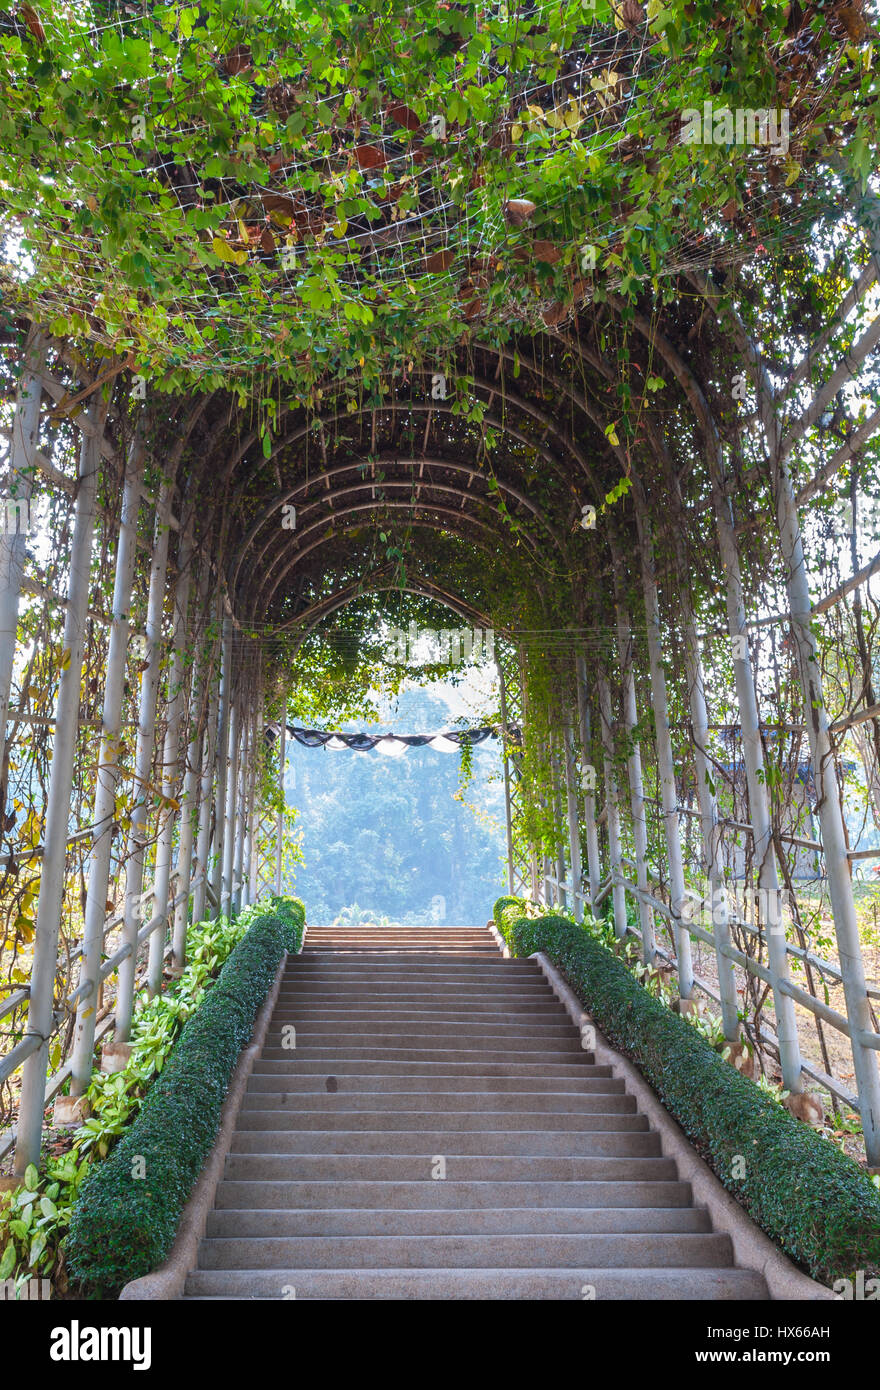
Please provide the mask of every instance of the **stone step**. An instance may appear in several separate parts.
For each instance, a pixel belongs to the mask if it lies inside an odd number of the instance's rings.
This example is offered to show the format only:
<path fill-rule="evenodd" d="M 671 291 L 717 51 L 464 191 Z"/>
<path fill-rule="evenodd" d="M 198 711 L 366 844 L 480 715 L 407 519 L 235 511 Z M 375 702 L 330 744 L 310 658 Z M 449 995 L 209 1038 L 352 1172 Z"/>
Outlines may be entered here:
<path fill-rule="evenodd" d="M 198 1271 L 188 1277 L 185 1297 L 234 1299 L 443 1300 L 627 1300 L 702 1300 L 723 1301 L 766 1300 L 768 1291 L 761 1275 L 737 1268 L 684 1270 L 656 1269 L 613 1270 L 590 1268 L 573 1268 L 562 1270 L 501 1268 L 472 1270 L 350 1270 Z"/>
<path fill-rule="evenodd" d="M 343 937 L 321 934 L 314 929 L 309 929 L 303 955 L 352 951 L 366 952 L 410 949 L 430 954 L 454 953 L 463 954 L 476 951 L 504 958 L 492 938 L 485 932 L 469 935 L 451 932 L 445 937 L 432 937 L 416 935 L 377 933 L 372 937 Z"/>
<path fill-rule="evenodd" d="M 659 1136 L 653 1131 L 634 1132 L 614 1130 L 586 1132 L 539 1130 L 461 1132 L 452 1129 L 412 1131 L 382 1130 L 248 1130 L 235 1132 L 231 1153 L 265 1156 L 319 1154 L 382 1154 L 431 1156 L 440 1152 L 448 1156 L 479 1155 L 529 1155 L 578 1157 L 619 1156 L 638 1157 L 661 1156 Z"/>
<path fill-rule="evenodd" d="M 278 1094 L 309 1092 L 345 1092 L 358 1095 L 387 1092 L 440 1095 L 456 1093 L 508 1095 L 579 1094 L 618 1094 L 623 1092 L 624 1082 L 616 1078 L 579 1076 L 571 1078 L 554 1076 L 480 1075 L 469 1072 L 461 1075 L 442 1074 L 429 1076 L 421 1073 L 407 1075 L 363 1072 L 320 1071 L 309 1074 L 294 1074 L 289 1070 L 280 1074 L 251 1073 L 247 1088 L 249 1092 L 267 1092 Z"/>
<path fill-rule="evenodd" d="M 243 1109 L 239 1115 L 235 1138 L 241 1137 L 253 1131 L 300 1132 L 322 1131 L 326 1132 L 387 1130 L 399 1135 L 404 1132 L 419 1134 L 427 1131 L 488 1134 L 505 1134 L 521 1131 L 547 1131 L 581 1134 L 612 1132 L 644 1133 L 649 1129 L 647 1117 L 634 1113 L 598 1114 L 585 1113 L 479 1110 L 471 1111 L 423 1110 L 394 1111 L 374 1109 L 345 1110 L 328 1113 L 326 1109 L 312 1111 L 290 1108 Z"/>
<path fill-rule="evenodd" d="M 688 1206 L 650 1207 L 543 1208 L 531 1209 L 522 1206 L 463 1210 L 393 1209 L 232 1210 L 214 1210 L 208 1215 L 207 1237 L 270 1237 L 374 1235 L 454 1235 L 564 1233 L 570 1234 L 683 1233 L 709 1232 L 712 1226 L 706 1209 Z"/>
<path fill-rule="evenodd" d="M 731 1242 L 693 1202 L 692 1190 L 609 1064 L 598 1066 L 534 961 L 504 959 L 486 928 L 311 928 L 304 953 L 287 961 L 265 1043 L 249 1078 L 196 1268 L 187 1279 L 186 1299 L 657 1299 L 763 1300 L 769 1296 L 761 1275 L 734 1267 Z"/>
<path fill-rule="evenodd" d="M 335 989 L 337 985 L 356 985 L 363 989 L 374 985 L 417 986 L 422 990 L 437 985 L 479 987 L 484 993 L 487 986 L 494 991 L 496 984 L 511 987 L 545 986 L 538 972 L 512 974 L 477 970 L 460 967 L 456 972 L 423 966 L 414 966 L 409 970 L 398 968 L 382 970 L 372 967 L 363 971 L 352 969 L 329 969 L 313 970 L 305 966 L 282 977 L 280 994 L 300 989 L 305 985 L 323 990 Z"/>
<path fill-rule="evenodd" d="M 634 1233 L 630 1234 L 431 1235 L 208 1238 L 200 1244 L 199 1261 L 201 1269 L 274 1270 L 278 1269 L 447 1268 L 562 1268 L 590 1266 L 597 1269 L 722 1268 L 733 1264 L 730 1236 L 720 1234 L 680 1234 Z"/>
<path fill-rule="evenodd" d="M 534 1049 L 549 1046 L 566 1051 L 585 1051 L 571 1028 L 551 1023 L 524 1025 L 507 1025 L 468 1023 L 424 1023 L 381 1021 L 369 1026 L 363 1022 L 356 1023 L 343 1019 L 332 1023 L 309 1019 L 295 1025 L 297 1040 L 320 1046 L 328 1045 L 327 1040 L 342 1040 L 346 1046 L 358 1047 L 373 1043 L 382 1046 L 410 1045 L 417 1048 L 424 1045 L 423 1040 L 432 1041 L 441 1046 L 448 1040 L 455 1046 L 476 1047 L 528 1046 Z M 267 1031 L 266 1046 L 280 1047 L 286 1023 L 272 1025 Z"/>
<path fill-rule="evenodd" d="M 350 988 L 303 989 L 279 995 L 277 1017 L 294 1013 L 304 1007 L 315 1006 L 340 1010 L 381 1007 L 414 1010 L 426 1009 L 436 1013 L 445 1008 L 461 1012 L 483 1013 L 479 1002 L 486 996 L 484 991 L 442 987 L 433 992 L 429 986 L 411 987 L 377 986 L 370 990 Z M 551 992 L 538 987 L 522 989 L 504 987 L 497 991 L 497 1004 L 510 1006 L 502 1013 L 512 1013 L 531 1006 L 551 1006 L 558 1008 Z"/>
<path fill-rule="evenodd" d="M 368 998 L 379 1000 L 403 999 L 428 1003 L 438 1000 L 458 1000 L 478 1002 L 485 997 L 486 989 L 480 984 L 435 983 L 421 979 L 408 983 L 377 983 L 373 985 L 359 981 L 344 981 L 313 986 L 305 982 L 283 986 L 278 995 L 278 1003 L 296 1003 L 307 997 L 310 1002 L 320 1002 L 329 998 L 345 1001 L 358 998 Z M 537 983 L 503 982 L 492 989 L 493 999 L 502 1004 L 553 1002 L 554 997 L 548 985 Z"/>
<path fill-rule="evenodd" d="M 690 1183 L 671 1179 L 609 1180 L 505 1180 L 502 1190 L 497 1180 L 380 1180 L 331 1178 L 289 1181 L 225 1178 L 217 1186 L 216 1208 L 263 1210 L 326 1208 L 439 1209 L 469 1210 L 474 1208 L 519 1207 L 532 1208 L 657 1207 L 689 1207 L 693 1201 Z"/>
<path fill-rule="evenodd" d="M 332 1031 L 317 1033 L 292 1022 L 268 1038 L 261 1054 L 264 1060 L 283 1060 L 297 1057 L 308 1060 L 330 1059 L 334 1054 L 352 1061 L 358 1059 L 411 1061 L 443 1059 L 460 1062 L 482 1058 L 491 1063 L 508 1062 L 515 1056 L 531 1063 L 594 1063 L 593 1054 L 579 1046 L 576 1039 L 564 1040 L 556 1038 L 512 1037 L 497 1039 L 495 1047 L 488 1048 L 481 1037 L 455 1032 L 437 1037 L 431 1034 L 407 1039 L 405 1034 L 371 1032 L 346 1036 Z"/>
<path fill-rule="evenodd" d="M 368 1023 L 372 1027 L 386 1019 L 390 1023 L 423 1022 L 428 1028 L 439 1022 L 454 1028 L 458 1024 L 473 1023 L 480 1027 L 497 1027 L 502 1019 L 511 1027 L 545 1027 L 547 1023 L 559 1027 L 559 1009 L 556 1004 L 523 1004 L 514 1009 L 485 1005 L 465 1009 L 438 1005 L 433 1008 L 409 1008 L 405 1005 L 361 1004 L 351 1010 L 340 1004 L 311 1004 L 304 999 L 301 1005 L 278 1007 L 272 1015 L 272 1028 L 282 1023 L 295 1023 L 296 1019 L 315 1020 L 319 1023 Z M 570 1023 L 566 1030 L 571 1035 Z"/>
<path fill-rule="evenodd" d="M 442 960 L 415 962 L 402 957 L 389 956 L 381 959 L 341 959 L 333 963 L 310 961 L 305 957 L 296 957 L 294 965 L 287 968 L 281 978 L 281 990 L 307 983 L 326 981 L 345 983 L 364 981 L 370 984 L 399 980 L 405 983 L 413 982 L 485 985 L 493 990 L 498 987 L 539 985 L 550 988 L 539 969 L 507 971 L 503 964 L 473 962 L 450 962 Z"/>
<path fill-rule="evenodd" d="M 432 1177 L 435 1166 L 433 1155 L 386 1154 L 227 1154 L 223 1177 L 233 1181 L 291 1182 L 315 1180 L 430 1182 L 433 1187 L 445 1182 L 488 1181 L 496 1183 L 523 1181 L 569 1182 L 614 1181 L 622 1186 L 637 1181 L 673 1181 L 678 1177 L 674 1160 L 660 1156 L 644 1157 L 561 1157 L 542 1155 L 445 1155 L 446 1178 Z"/>
<path fill-rule="evenodd" d="M 253 1074 L 285 1076 L 296 1070 L 296 1074 L 346 1074 L 407 1076 L 470 1075 L 520 1077 L 611 1077 L 611 1066 L 590 1063 L 588 1053 L 522 1053 L 522 1063 L 509 1062 L 510 1052 L 480 1054 L 480 1050 L 372 1048 L 353 1049 L 350 1056 L 344 1047 L 298 1047 L 294 1048 L 264 1049 L 263 1055 L 254 1064 Z"/>
<path fill-rule="evenodd" d="M 333 947 L 325 945 L 312 950 L 306 949 L 297 958 L 306 961 L 320 958 L 353 961 L 365 959 L 380 960 L 422 961 L 426 963 L 447 960 L 463 962 L 491 962 L 499 958 L 499 952 L 493 944 L 489 947 L 463 944 L 432 948 L 424 945 L 382 943 L 370 946 L 344 945 Z"/>
<path fill-rule="evenodd" d="M 636 1113 L 635 1098 L 625 1093 L 620 1082 L 614 1091 L 580 1090 L 576 1092 L 535 1091 L 521 1092 L 448 1091 L 442 1094 L 442 1104 L 436 1101 L 438 1110 L 450 1114 L 461 1112 L 486 1114 L 518 1115 L 522 1113 L 593 1115 L 611 1116 Z M 317 1113 L 347 1113 L 354 1111 L 411 1112 L 421 1100 L 423 1109 L 427 1098 L 420 1089 L 413 1090 L 367 1091 L 355 1088 L 327 1092 L 326 1087 L 312 1092 L 264 1085 L 257 1089 L 248 1089 L 242 1100 L 241 1114 L 282 1110 Z"/>

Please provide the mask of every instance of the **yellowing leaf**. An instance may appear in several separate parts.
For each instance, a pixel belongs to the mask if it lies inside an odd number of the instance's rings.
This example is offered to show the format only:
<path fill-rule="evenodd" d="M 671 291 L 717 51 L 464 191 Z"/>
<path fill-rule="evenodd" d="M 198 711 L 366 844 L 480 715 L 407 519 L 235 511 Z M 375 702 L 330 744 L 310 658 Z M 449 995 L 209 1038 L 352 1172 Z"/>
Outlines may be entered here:
<path fill-rule="evenodd" d="M 223 238 L 215 237 L 212 241 L 212 249 L 219 259 L 227 263 L 239 266 L 245 263 L 248 258 L 246 251 L 235 251 Z"/>
<path fill-rule="evenodd" d="M 34 924 L 33 920 L 21 915 L 16 918 L 14 930 L 18 937 L 27 944 L 33 940 L 34 932 Z"/>

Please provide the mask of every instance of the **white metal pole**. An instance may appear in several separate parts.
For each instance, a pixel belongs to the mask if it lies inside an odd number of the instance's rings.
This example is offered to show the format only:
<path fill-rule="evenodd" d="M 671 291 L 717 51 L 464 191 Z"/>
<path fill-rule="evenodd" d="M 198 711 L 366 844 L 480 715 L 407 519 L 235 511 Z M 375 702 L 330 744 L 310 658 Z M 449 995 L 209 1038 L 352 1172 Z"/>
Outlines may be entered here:
<path fill-rule="evenodd" d="M 601 877 L 598 831 L 596 820 L 595 769 L 591 761 L 591 735 L 586 666 L 583 656 L 579 654 L 576 661 L 578 716 L 582 774 L 581 784 L 583 792 L 591 908 L 596 913 L 596 901 L 600 891 Z"/>
<path fill-rule="evenodd" d="M 734 964 L 721 948 L 731 946 L 727 892 L 723 870 L 721 836 L 717 803 L 708 755 L 709 720 L 702 663 L 690 594 L 684 581 L 686 572 L 681 553 L 679 559 L 680 586 L 677 600 L 680 605 L 687 685 L 693 737 L 693 749 L 702 837 L 703 868 L 709 879 L 712 921 L 724 1037 L 730 1043 L 738 1042 L 740 1030 Z"/>
<path fill-rule="evenodd" d="M 2 501 L 4 511 L 0 521 L 0 809 L 5 809 L 6 727 L 17 638 L 18 613 L 33 485 L 34 457 L 38 450 L 41 396 L 41 375 L 46 359 L 46 341 L 37 330 L 31 330 L 25 345 L 22 375 L 19 382 L 13 419 L 9 479 L 10 496 Z"/>
<path fill-rule="evenodd" d="M 235 829 L 238 780 L 239 716 L 240 689 L 230 698 L 227 748 L 227 779 L 223 829 L 223 870 L 221 896 L 221 911 L 231 917 L 233 909 L 233 879 L 235 864 Z"/>
<path fill-rule="evenodd" d="M 198 831 L 196 845 L 196 878 L 202 880 L 194 886 L 192 915 L 193 925 L 205 920 L 209 875 L 209 862 L 212 816 L 214 809 L 213 791 L 219 715 L 219 660 L 216 669 L 209 672 L 209 694 L 206 725 L 202 742 L 203 754 L 201 770 Z"/>
<path fill-rule="evenodd" d="M 685 884 L 678 815 L 678 794 L 671 738 L 667 692 L 662 656 L 659 602 L 654 572 L 650 524 L 647 517 L 640 516 L 640 549 L 653 712 L 655 727 L 658 773 L 661 795 L 669 877 L 672 926 L 676 952 L 680 1000 L 690 1001 L 695 990 L 690 936 L 684 921 Z"/>
<path fill-rule="evenodd" d="M 167 931 L 168 908 L 176 814 L 173 803 L 177 797 L 180 778 L 180 738 L 185 699 L 187 667 L 186 654 L 192 571 L 190 540 L 183 530 L 178 541 L 178 577 L 175 585 L 172 648 L 165 700 L 166 718 L 161 777 L 162 800 L 158 817 L 153 906 L 154 915 L 162 914 L 165 920 L 150 936 L 147 978 L 148 991 L 152 997 L 161 992 Z"/>
<path fill-rule="evenodd" d="M 107 408 L 100 394 L 88 413 L 90 431 L 82 436 L 70 561 L 67 608 L 63 639 L 64 655 L 57 694 L 52 764 L 47 798 L 41 878 L 36 921 L 26 1037 L 39 1038 L 39 1046 L 24 1062 L 15 1165 L 17 1175 L 39 1161 L 50 1036 L 53 1028 L 53 1000 L 59 934 L 64 894 L 67 845 L 79 712 L 100 457 L 100 445 Z"/>
<path fill-rule="evenodd" d="M 152 915 L 143 902 L 144 855 L 150 804 L 156 717 L 169 539 L 169 525 L 173 484 L 166 480 L 161 483 L 156 506 L 140 691 L 133 794 L 134 802 L 131 814 L 125 881 L 124 919 L 122 944 L 130 947 L 129 955 L 119 963 L 114 1040 L 115 1046 L 128 1042 L 133 1012 L 139 931 L 146 910 L 148 921 Z"/>
<path fill-rule="evenodd" d="M 565 837 L 561 829 L 563 821 L 562 806 L 562 786 L 564 779 L 561 763 L 562 754 L 558 749 L 560 739 L 556 731 L 551 731 L 550 741 L 551 755 L 551 805 L 553 816 L 553 821 L 557 890 L 557 904 L 563 908 L 569 907 L 566 874 L 567 865 Z"/>
<path fill-rule="evenodd" d="M 862 1039 L 876 1036 L 873 1028 L 851 878 L 834 754 L 831 743 L 817 643 L 811 627 L 812 607 L 804 551 L 791 480 L 786 464 L 775 464 L 773 477 L 777 516 L 794 634 L 798 652 L 806 723 L 813 764 L 819 820 L 848 1019 L 851 1030 L 851 1044 L 868 1165 L 880 1168 L 880 1080 L 876 1051 Z"/>
<path fill-rule="evenodd" d="M 184 967 L 186 958 L 186 945 L 190 906 L 191 888 L 194 840 L 197 820 L 200 810 L 198 799 L 202 773 L 200 758 L 202 747 L 203 722 L 201 716 L 205 686 L 206 646 L 204 626 L 205 596 L 203 591 L 195 620 L 198 627 L 195 641 L 189 703 L 190 711 L 189 740 L 185 758 L 184 780 L 181 798 L 180 825 L 176 866 L 176 894 L 188 888 L 187 896 L 175 908 L 172 936 L 172 973 L 178 974 Z M 204 872 L 200 866 L 197 873 Z"/>
<path fill-rule="evenodd" d="M 565 781 L 571 867 L 572 897 L 571 909 L 576 921 L 582 922 L 584 914 L 583 908 L 584 904 L 582 874 L 582 861 L 578 812 L 578 799 L 576 791 L 574 737 L 570 715 L 566 711 L 564 733 Z"/>
<path fill-rule="evenodd" d="M 222 652 L 216 752 L 217 773 L 216 777 L 213 838 L 214 858 L 212 881 L 218 916 L 225 912 L 224 891 L 224 867 L 227 843 L 226 824 L 226 810 L 227 788 L 230 777 L 229 757 L 230 739 L 230 717 L 233 671 L 233 631 L 231 618 L 227 615 L 223 620 Z"/>
<path fill-rule="evenodd" d="M 733 666 L 749 801 L 758 884 L 765 910 L 767 955 L 770 971 L 774 977 L 773 996 L 778 1035 L 783 1087 L 794 1095 L 803 1089 L 799 1041 L 793 1000 L 778 987 L 789 978 L 777 865 L 773 841 L 772 822 L 767 788 L 756 691 L 748 645 L 748 629 L 743 597 L 739 557 L 729 502 L 713 479 L 713 499 L 720 557 L 724 576 L 729 631 L 733 647 Z"/>
<path fill-rule="evenodd" d="M 639 908 L 644 964 L 650 965 L 656 957 L 653 911 L 648 901 L 648 884 L 647 865 L 648 849 L 647 828 L 640 747 L 635 735 L 638 718 L 633 661 L 633 643 L 629 616 L 622 597 L 622 583 L 617 583 L 619 595 L 616 606 L 618 648 L 622 683 L 622 705 L 623 725 L 629 748 L 627 760 L 634 845 L 635 849 L 637 885 L 639 890 Z M 617 564 L 614 577 L 618 580 Z"/>
<path fill-rule="evenodd" d="M 242 906 L 243 890 L 244 849 L 246 834 L 246 800 L 249 751 L 252 743 L 253 715 L 249 706 L 250 692 L 249 681 L 247 691 L 242 692 L 239 735 L 237 747 L 237 761 L 234 812 L 234 846 L 232 884 L 232 909 L 236 914 Z"/>
<path fill-rule="evenodd" d="M 263 755 L 263 715 L 262 696 L 254 710 L 254 727 L 249 765 L 248 797 L 247 802 L 247 834 L 245 854 L 243 904 L 248 905 L 254 901 L 258 895 L 257 795 L 259 770 Z"/>
<path fill-rule="evenodd" d="M 92 1072 L 100 968 L 103 948 L 117 790 L 120 780 L 119 753 L 130 611 L 136 556 L 137 532 L 145 445 L 140 428 L 132 443 L 126 465 L 119 528 L 102 715 L 102 736 L 96 776 L 92 822 L 93 830 L 85 911 L 79 987 L 88 986 L 77 1001 L 71 1082 L 71 1095 L 80 1096 L 86 1091 Z"/>
<path fill-rule="evenodd" d="M 627 932 L 627 921 L 625 891 L 623 883 L 620 825 L 620 795 L 615 764 L 615 743 L 610 686 L 604 669 L 600 666 L 596 678 L 599 702 L 604 770 L 606 825 L 608 837 L 609 867 L 612 883 L 612 898 L 615 934 L 620 939 L 625 939 Z"/>

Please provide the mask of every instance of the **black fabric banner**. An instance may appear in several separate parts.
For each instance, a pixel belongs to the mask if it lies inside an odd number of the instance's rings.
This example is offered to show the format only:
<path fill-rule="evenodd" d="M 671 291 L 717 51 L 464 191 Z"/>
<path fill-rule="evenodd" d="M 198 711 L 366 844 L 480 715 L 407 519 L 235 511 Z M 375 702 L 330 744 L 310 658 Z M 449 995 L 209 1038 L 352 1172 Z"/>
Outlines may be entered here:
<path fill-rule="evenodd" d="M 428 734 L 402 735 L 391 734 L 371 735 L 364 733 L 346 733 L 323 730 L 310 730 L 288 725 L 287 734 L 305 747 L 322 747 L 333 739 L 356 751 L 369 751 L 384 742 L 402 743 L 408 747 L 423 747 L 431 744 L 432 740 L 442 738 L 458 746 L 479 744 L 490 738 L 499 738 L 501 734 L 500 726 L 485 726 L 468 729 L 443 731 Z M 266 726 L 264 733 L 269 742 L 274 743 L 280 735 L 280 724 L 274 723 Z M 508 731 L 509 740 L 517 744 L 521 741 L 520 729 L 512 726 Z"/>

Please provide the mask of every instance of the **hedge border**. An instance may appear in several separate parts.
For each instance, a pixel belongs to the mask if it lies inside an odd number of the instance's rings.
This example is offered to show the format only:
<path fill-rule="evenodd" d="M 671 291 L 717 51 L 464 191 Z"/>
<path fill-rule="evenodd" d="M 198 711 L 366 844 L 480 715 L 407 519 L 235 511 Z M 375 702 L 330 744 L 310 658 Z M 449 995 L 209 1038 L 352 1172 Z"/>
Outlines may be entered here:
<path fill-rule="evenodd" d="M 73 1214 L 65 1248 L 69 1274 L 97 1297 L 113 1297 L 123 1285 L 150 1272 L 164 1261 L 173 1245 L 181 1213 L 216 1138 L 226 1093 L 241 1051 L 250 1038 L 256 1015 L 272 984 L 285 951 L 296 952 L 301 944 L 305 912 L 300 900 L 272 898 L 264 916 L 257 918 L 228 957 L 218 978 L 183 1029 L 159 1077 L 153 1083 L 136 1118 L 112 1152 L 85 1181 Z"/>
<path fill-rule="evenodd" d="M 554 913 L 528 919 L 506 899 L 499 899 L 494 918 L 513 955 L 521 957 L 541 951 L 553 961 L 614 1047 L 636 1065 L 720 1181 L 779 1247 L 814 1278 L 828 1284 L 862 1269 L 868 1274 L 880 1272 L 880 1193 L 857 1162 L 792 1115 L 729 1064 L 686 1022 L 645 990 L 613 954 L 582 927 Z M 745 1176 L 733 1178 L 743 1165 L 733 1161 L 744 1158 Z"/>

